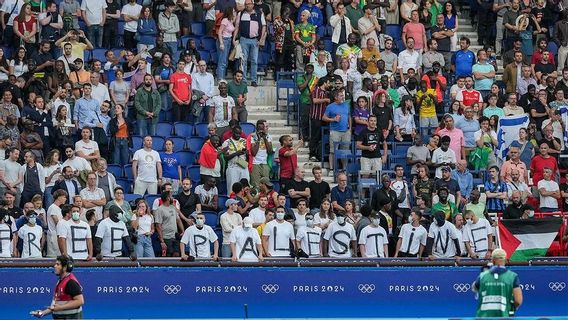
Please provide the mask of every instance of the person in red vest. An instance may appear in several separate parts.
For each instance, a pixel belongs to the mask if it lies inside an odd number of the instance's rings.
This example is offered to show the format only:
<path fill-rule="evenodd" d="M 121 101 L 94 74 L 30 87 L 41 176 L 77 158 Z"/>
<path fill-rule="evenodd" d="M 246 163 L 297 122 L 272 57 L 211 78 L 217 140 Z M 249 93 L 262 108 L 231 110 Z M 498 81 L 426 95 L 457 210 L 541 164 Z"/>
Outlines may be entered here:
<path fill-rule="evenodd" d="M 32 311 L 31 314 L 36 317 L 40 318 L 51 313 L 54 319 L 83 319 L 82 308 L 85 302 L 81 286 L 77 278 L 71 272 L 73 271 L 74 263 L 73 259 L 69 256 L 65 255 L 57 256 L 54 268 L 54 272 L 59 278 L 59 279 L 55 288 L 54 295 L 51 305 L 47 309 Z"/>

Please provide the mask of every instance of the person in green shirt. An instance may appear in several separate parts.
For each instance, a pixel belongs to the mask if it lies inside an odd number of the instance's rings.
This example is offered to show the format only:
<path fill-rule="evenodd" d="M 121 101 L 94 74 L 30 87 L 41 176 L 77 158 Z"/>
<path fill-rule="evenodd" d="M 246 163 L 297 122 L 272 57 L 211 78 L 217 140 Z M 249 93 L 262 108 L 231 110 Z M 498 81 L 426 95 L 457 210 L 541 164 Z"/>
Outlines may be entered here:
<path fill-rule="evenodd" d="M 487 215 L 486 206 L 485 208 L 486 204 L 487 203 L 480 201 L 480 191 L 476 189 L 473 189 L 470 195 L 469 202 L 465 205 L 464 209 L 464 213 L 466 211 L 472 211 L 477 217 L 482 218 L 486 218 L 489 220 Z"/>
<path fill-rule="evenodd" d="M 311 54 L 314 50 L 314 44 L 316 40 L 316 27 L 308 22 L 308 20 L 310 17 L 310 13 L 307 9 L 301 12 L 300 23 L 296 24 L 294 28 L 294 39 L 296 42 L 296 71 L 304 71 L 304 67 L 309 61 Z"/>
<path fill-rule="evenodd" d="M 345 16 L 348 17 L 352 28 L 353 32 L 358 33 L 359 33 L 358 28 L 358 20 L 364 16 L 364 12 L 360 6 L 359 5 L 360 1 L 358 0 L 353 0 L 350 4 L 345 7 L 346 11 Z"/>
<path fill-rule="evenodd" d="M 476 317 L 483 318 L 512 317 L 517 309 L 520 307 L 523 301 L 523 296 L 518 275 L 505 267 L 507 255 L 506 251 L 500 248 L 494 249 L 491 256 L 493 265 L 489 270 L 483 271 L 476 280 L 473 285 L 473 291 L 477 293 L 478 307 Z"/>
<path fill-rule="evenodd" d="M 432 205 L 432 212 L 436 212 L 439 211 L 444 212 L 446 220 L 451 221 L 458 212 L 457 208 L 455 203 L 448 200 L 449 191 L 446 187 L 439 188 L 437 194 L 440 201 Z"/>
<path fill-rule="evenodd" d="M 311 93 L 315 88 L 317 84 L 319 79 L 313 74 L 314 66 L 308 63 L 305 68 L 305 75 L 299 75 L 296 80 L 298 89 L 300 92 L 300 107 L 299 111 L 300 131 L 300 139 L 303 139 L 305 141 L 309 141 L 309 110 L 311 103 Z"/>
<path fill-rule="evenodd" d="M 235 103 L 236 111 L 239 122 L 247 122 L 248 114 L 245 104 L 247 100 L 248 87 L 246 81 L 242 81 L 244 76 L 242 70 L 237 70 L 234 74 L 234 79 L 228 83 L 228 95 L 233 98 Z"/>

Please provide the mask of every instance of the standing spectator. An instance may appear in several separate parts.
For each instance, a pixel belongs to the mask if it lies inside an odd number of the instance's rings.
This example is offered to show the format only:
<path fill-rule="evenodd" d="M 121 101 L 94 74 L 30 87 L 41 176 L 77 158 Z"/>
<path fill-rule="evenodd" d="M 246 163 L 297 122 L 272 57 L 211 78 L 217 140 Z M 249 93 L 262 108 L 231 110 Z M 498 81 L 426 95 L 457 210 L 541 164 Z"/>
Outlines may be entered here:
<path fill-rule="evenodd" d="M 104 84 L 100 82 L 100 78 L 101 74 L 97 72 L 90 72 L 90 82 L 92 86 L 92 93 L 93 99 L 98 100 L 99 104 L 103 104 L 104 101 L 109 101 L 110 97 L 107 85 Z"/>
<path fill-rule="evenodd" d="M 227 258 L 231 256 L 231 248 L 230 243 L 231 235 L 234 229 L 243 224 L 242 216 L 237 213 L 238 201 L 234 199 L 227 199 L 225 203 L 225 207 L 227 208 L 226 212 L 222 214 L 220 218 L 220 222 L 223 232 L 223 241 L 221 249 L 221 256 Z M 252 220 L 251 222 L 251 228 L 252 226 Z"/>
<path fill-rule="evenodd" d="M 0 13 L 1 17 L 0 22 L 2 27 L 3 33 L 3 40 L 4 45 L 10 46 L 14 47 L 17 39 L 14 39 L 14 20 L 19 14 L 21 9 L 25 2 L 22 0 L 9 0 L 3 2 L 0 8 Z M 7 19 L 5 18 L 7 14 Z M 19 41 L 17 47 L 19 46 Z"/>
<path fill-rule="evenodd" d="M 103 47 L 108 49 L 112 48 L 117 47 L 118 22 L 121 16 L 120 7 L 121 4 L 119 0 L 106 0 L 107 7 L 105 8 L 106 16 L 103 28 Z"/>
<path fill-rule="evenodd" d="M 275 67 L 276 71 L 287 71 L 289 72 L 293 70 L 294 63 L 294 59 L 290 59 L 295 50 L 294 31 L 294 23 L 290 16 L 291 10 L 287 5 L 283 10 L 281 16 L 276 16 L 273 22 L 275 49 Z"/>
<path fill-rule="evenodd" d="M 204 182 L 206 177 L 212 177 L 217 180 L 220 180 L 221 176 L 221 164 L 219 158 L 222 152 L 220 148 L 221 144 L 220 137 L 216 135 L 212 135 L 204 144 L 201 150 L 200 158 L 199 158 L 198 162 L 200 166 L 200 173 L 202 182 Z"/>
<path fill-rule="evenodd" d="M 563 72 L 564 68 L 568 59 L 568 11 L 562 11 L 562 20 L 556 21 L 554 28 L 554 39 L 557 44 L 560 44 L 558 55 L 559 55 L 557 67 L 558 73 Z"/>
<path fill-rule="evenodd" d="M 421 225 L 420 221 L 422 217 L 422 213 L 419 211 L 415 211 L 411 213 L 408 223 L 403 224 L 401 228 L 396 246 L 396 251 L 393 257 L 421 257 L 427 242 L 427 237 L 428 231 Z"/>
<path fill-rule="evenodd" d="M 432 39 L 436 39 L 438 46 L 438 50 L 444 57 L 445 65 L 447 71 L 450 64 L 450 56 L 453 49 L 451 45 L 451 40 L 455 33 L 449 28 L 445 26 L 444 21 L 444 15 L 440 13 L 436 17 L 436 23 L 431 29 Z"/>
<path fill-rule="evenodd" d="M 199 105 L 204 107 L 203 114 L 208 116 L 209 112 L 209 107 L 212 102 L 211 98 L 213 97 L 214 93 L 214 78 L 212 74 L 206 71 L 207 69 L 207 65 L 205 60 L 200 60 L 198 63 L 198 72 L 192 74 L 192 85 L 191 89 L 203 92 L 203 94 L 197 102 Z M 201 113 L 197 114 L 193 106 L 195 103 L 193 99 L 190 105 L 190 118 L 197 121 L 201 121 L 203 117 Z"/>
<path fill-rule="evenodd" d="M 377 172 L 382 170 L 382 164 L 387 162 L 387 144 L 382 133 L 377 129 L 377 117 L 374 115 L 369 116 L 368 125 L 357 137 L 357 149 L 362 150 L 361 161 L 361 171 L 372 171 Z M 380 147 L 381 139 L 382 141 L 382 156 Z"/>
<path fill-rule="evenodd" d="M 449 136 L 451 140 L 450 148 L 455 152 L 456 159 L 465 159 L 464 146 L 464 137 L 463 132 L 459 129 L 454 127 L 454 121 L 452 115 L 445 115 L 444 118 L 445 128 L 439 131 L 438 133 L 442 138 L 445 136 Z"/>
<path fill-rule="evenodd" d="M 106 17 L 106 10 L 107 6 L 106 1 L 94 0 L 86 0 L 81 2 L 81 7 L 82 17 L 85 22 L 87 29 L 88 39 L 98 47 L 102 47 L 102 41 L 103 33 L 102 26 L 104 26 Z"/>
<path fill-rule="evenodd" d="M 203 210 L 216 211 L 218 210 L 218 190 L 216 186 L 216 182 L 215 178 L 211 177 L 203 177 L 203 184 L 199 185 L 195 188 L 195 194 L 200 198 L 201 207 Z M 229 207 L 227 204 L 226 206 L 228 209 Z"/>
<path fill-rule="evenodd" d="M 98 144 L 96 141 L 91 140 L 91 129 L 87 128 L 83 128 L 81 131 L 81 137 L 83 138 L 75 143 L 75 152 L 76 156 L 86 159 L 88 161 L 98 160 L 101 156 Z"/>
<path fill-rule="evenodd" d="M 148 52 L 155 47 L 155 40 L 158 33 L 158 28 L 152 14 L 150 7 L 144 6 L 141 10 L 140 17 L 138 21 L 137 28 L 137 32 L 139 39 L 137 45 L 137 52 Z"/>
<path fill-rule="evenodd" d="M 222 256 L 225 257 L 232 255 L 232 262 L 263 262 L 263 249 L 261 240 L 257 229 L 253 228 L 253 221 L 251 217 L 247 217 L 242 220 L 242 225 L 235 225 L 232 232 L 228 233 L 229 237 L 228 240 L 230 244 L 222 244 L 227 248 L 231 249 L 229 250 L 222 251 Z M 223 243 L 227 238 L 223 237 Z"/>
<path fill-rule="evenodd" d="M 137 256 L 140 257 L 155 257 L 154 251 L 152 245 L 152 241 L 151 237 L 155 231 L 155 224 L 154 217 L 149 210 L 148 205 L 144 200 L 139 201 L 135 211 L 136 216 L 137 226 L 135 229 L 138 240 L 135 247 Z"/>
<path fill-rule="evenodd" d="M 469 154 L 476 146 L 475 134 L 480 128 L 479 121 L 474 118 L 473 108 L 470 106 L 464 108 L 464 117 L 455 124 L 456 128 L 462 130 L 464 137 L 464 158 L 468 159 L 467 158 Z"/>
<path fill-rule="evenodd" d="M 31 54 L 33 49 L 35 50 L 36 37 L 37 31 L 37 21 L 36 17 L 32 12 L 31 4 L 27 3 L 22 6 L 20 11 L 17 17 L 13 21 L 13 31 L 16 36 L 15 40 L 19 43 L 19 46 L 24 47 Z"/>
<path fill-rule="evenodd" d="M 27 151 L 24 156 L 25 162 L 20 168 L 18 172 L 19 177 L 18 180 L 22 182 L 22 186 L 20 190 L 21 194 L 21 199 L 20 204 L 22 208 L 25 203 L 32 201 L 30 200 L 37 194 L 43 195 L 45 188 L 45 184 L 46 178 L 44 169 L 41 164 L 36 162 L 36 156 L 31 151 Z"/>
<path fill-rule="evenodd" d="M 448 166 L 443 166 L 441 172 L 442 170 L 442 177 L 434 181 L 432 198 L 435 203 L 435 192 L 442 188 L 446 188 L 449 193 L 450 198 L 454 201 L 458 207 L 460 203 L 459 202 L 462 197 L 459 183 L 453 177 L 451 168 Z"/>
<path fill-rule="evenodd" d="M 97 186 L 104 191 L 105 199 L 105 204 L 115 198 L 114 192 L 117 186 L 116 180 L 115 176 L 111 173 L 107 171 L 108 165 L 106 159 L 100 158 L 97 162 L 97 169 L 96 173 L 97 181 Z"/>
<path fill-rule="evenodd" d="M 161 108 L 161 102 L 162 100 L 158 92 L 153 86 L 153 77 L 149 74 L 144 75 L 144 82 L 141 89 L 136 90 L 135 101 L 136 115 L 139 132 L 141 136 L 150 135 L 155 135 L 156 126 L 159 118 L 158 116 Z"/>
<path fill-rule="evenodd" d="M 538 85 L 536 80 L 532 74 L 532 72 L 531 67 L 527 65 L 523 65 L 521 70 L 521 74 L 519 78 L 517 80 L 517 88 L 516 92 L 520 97 L 528 92 L 528 86 L 532 84 L 536 87 Z"/>
<path fill-rule="evenodd" d="M 423 70 L 422 74 L 426 75 L 429 74 L 433 76 L 439 75 L 440 67 L 446 66 L 446 61 L 443 54 L 438 51 L 438 41 L 435 39 L 429 39 L 426 44 L 428 51 L 424 52 L 422 58 Z M 435 63 L 438 63 L 438 72 L 431 72 Z M 437 92 L 438 95 L 438 89 Z"/>
<path fill-rule="evenodd" d="M 402 39 L 408 48 L 408 39 L 411 38 L 414 40 L 414 48 L 420 53 L 426 51 L 426 32 L 423 24 L 419 22 L 419 14 L 418 10 L 412 10 L 410 18 L 410 22 L 405 24 L 402 30 Z"/>
<path fill-rule="evenodd" d="M 211 259 L 215 262 L 218 258 L 218 238 L 211 227 L 205 224 L 205 215 L 202 213 L 198 213 L 195 221 L 196 221 L 195 225 L 189 227 L 184 232 L 180 242 L 180 251 L 182 259 L 186 260 L 189 258 L 185 251 L 185 246 L 189 246 L 189 253 L 191 257 Z M 211 255 L 210 247 L 212 243 L 213 247 L 213 255 Z"/>
<path fill-rule="evenodd" d="M 455 73 L 455 77 L 464 76 L 472 76 L 472 68 L 475 63 L 475 54 L 469 50 L 470 43 L 470 39 L 466 37 L 462 37 L 459 42 L 460 50 L 455 52 L 452 57 L 451 62 L 451 71 Z"/>
<path fill-rule="evenodd" d="M 109 217 L 104 219 L 98 224 L 95 236 L 93 240 L 94 246 L 94 254 L 98 259 L 102 259 L 102 257 L 119 257 L 122 253 L 123 243 L 127 245 L 126 251 L 132 260 L 136 259 L 134 248 L 129 236 L 127 228 L 124 222 L 118 218 L 122 211 L 118 206 L 112 206 L 109 210 Z"/>
<path fill-rule="evenodd" d="M 527 183 L 520 180 L 521 176 L 520 171 L 516 169 L 512 169 L 510 175 L 510 179 L 507 183 L 507 189 L 508 197 L 511 198 L 514 192 L 519 192 L 521 197 L 522 203 L 526 203 L 528 196 L 531 195 L 531 191 L 528 186 Z"/>
<path fill-rule="evenodd" d="M 293 184 L 293 180 L 295 177 L 295 172 L 297 168 L 297 153 L 299 149 L 303 146 L 303 140 L 300 139 L 295 147 L 293 143 L 293 138 L 289 135 L 285 135 L 280 137 L 281 148 L 279 149 L 280 177 L 281 190 L 287 192 L 289 188 L 291 188 Z"/>
<path fill-rule="evenodd" d="M 453 36 L 451 38 L 451 47 L 453 51 L 457 45 L 457 39 L 458 39 L 457 35 L 458 31 L 459 23 L 457 15 L 457 11 L 453 2 L 450 1 L 445 3 L 444 14 L 444 25 L 448 28 L 453 32 Z M 463 48 L 461 44 L 461 38 L 460 40 L 460 46 L 463 51 Z M 469 45 L 469 38 L 468 40 L 468 47 Z"/>
<path fill-rule="evenodd" d="M 297 80 L 296 80 L 298 89 L 300 92 L 300 101 L 299 110 L 300 114 L 299 125 L 299 135 L 302 140 L 309 141 L 309 109 L 311 102 L 311 93 L 314 89 L 317 84 L 318 78 L 313 74 L 314 66 L 308 63 L 305 68 L 305 74 L 297 76 Z"/>
<path fill-rule="evenodd" d="M 520 159 L 520 150 L 518 146 L 511 144 L 509 148 L 509 160 L 505 161 L 502 166 L 500 175 L 502 180 L 509 183 L 512 179 L 512 171 L 515 170 L 520 174 L 520 182 L 528 182 L 528 172 L 525 164 Z"/>
<path fill-rule="evenodd" d="M 337 4 L 335 14 L 331 16 L 329 22 L 333 29 L 331 40 L 333 44 L 333 51 L 334 53 L 339 45 L 347 42 L 347 36 L 352 33 L 352 24 L 349 17 L 346 14 L 346 6 L 342 2 Z"/>
<path fill-rule="evenodd" d="M 409 72 L 410 68 L 411 69 L 420 73 L 422 62 L 422 58 L 420 50 L 415 50 L 415 40 L 411 37 L 406 37 L 406 49 L 400 52 L 398 56 L 398 70 L 401 80 L 401 82 L 405 83 L 405 81 L 411 78 Z"/>
<path fill-rule="evenodd" d="M 480 92 L 482 97 L 485 98 L 489 93 L 491 86 L 495 80 L 495 76 L 496 72 L 494 66 L 487 62 L 487 52 L 482 49 L 477 51 L 478 63 L 472 66 L 472 70 L 473 76 L 475 80 L 475 86 L 476 90 Z"/>
<path fill-rule="evenodd" d="M 331 193 L 331 198 L 333 210 L 337 212 L 341 211 L 345 211 L 345 205 L 348 199 L 353 199 L 353 193 L 352 189 L 348 185 L 348 178 L 345 173 L 341 172 L 337 176 L 338 185 L 332 188 Z"/>
<path fill-rule="evenodd" d="M 97 182 L 98 178 L 96 173 L 92 172 L 87 175 L 87 186 L 81 190 L 80 195 L 83 201 L 83 207 L 87 209 L 94 209 L 95 211 L 96 220 L 99 221 L 103 219 L 103 208 L 107 202 L 103 189 L 97 187 Z"/>
<path fill-rule="evenodd" d="M 506 85 L 506 91 L 508 94 L 512 93 L 516 93 L 517 89 L 517 80 L 521 74 L 520 70 L 523 65 L 523 53 L 520 51 L 514 53 L 514 61 L 509 64 L 505 65 L 505 69 L 503 72 L 503 81 Z"/>
<path fill-rule="evenodd" d="M 223 80 L 225 79 L 228 62 L 229 55 L 231 51 L 232 45 L 232 36 L 235 29 L 235 24 L 234 22 L 235 16 L 233 8 L 227 8 L 223 13 L 223 18 L 220 25 L 216 35 L 217 40 L 217 51 L 219 52 L 217 72 L 217 80 Z"/>
<path fill-rule="evenodd" d="M 74 169 L 70 166 L 62 165 L 63 169 L 62 170 L 62 179 L 56 181 L 53 187 L 51 192 L 55 201 L 56 197 L 57 190 L 64 190 L 66 199 L 62 199 L 64 204 L 73 204 L 74 197 L 80 193 L 79 185 L 74 178 Z"/>
<path fill-rule="evenodd" d="M 343 57 L 349 61 L 349 69 L 357 70 L 358 62 L 362 57 L 362 52 L 360 48 L 356 44 L 357 40 L 357 36 L 355 33 L 351 33 L 348 37 L 347 42 L 340 45 L 335 52 L 336 58 L 338 65 L 342 61 Z"/>
<path fill-rule="evenodd" d="M 214 96 L 212 99 L 212 104 L 209 110 L 208 122 L 216 125 L 216 134 L 221 137 L 230 129 L 229 124 L 230 120 L 234 119 L 238 119 L 235 106 L 235 102 L 232 97 L 228 95 L 228 86 L 226 81 L 220 80 L 218 85 L 219 95 Z"/>
<path fill-rule="evenodd" d="M 63 190 L 56 190 L 53 195 L 54 199 L 54 203 L 48 208 L 47 215 L 48 228 L 47 233 L 47 252 L 46 257 L 52 257 L 57 256 L 61 254 L 59 250 L 56 231 L 57 225 L 63 218 L 61 211 L 61 207 L 65 204 L 67 197 L 67 193 Z"/>
<path fill-rule="evenodd" d="M 275 219 L 267 223 L 263 230 L 262 243 L 264 252 L 266 252 L 268 256 L 280 257 L 290 256 L 291 250 L 295 250 L 295 241 L 294 228 L 292 224 L 285 220 L 285 211 L 283 207 L 277 207 L 276 212 Z M 292 243 L 292 248 L 289 244 Z"/>
<path fill-rule="evenodd" d="M 544 166 L 543 173 L 543 179 L 538 182 L 538 190 L 540 198 L 539 207 L 540 211 L 545 212 L 554 212 L 559 210 L 558 205 L 558 199 L 561 199 L 561 195 L 559 187 L 557 183 L 553 180 L 551 180 L 552 174 L 552 169 Z"/>
<path fill-rule="evenodd" d="M 271 169 L 269 165 L 269 155 L 271 158 L 274 153 L 271 136 L 267 131 L 266 124 L 266 120 L 258 120 L 256 124 L 256 132 L 251 133 L 247 138 L 247 150 L 249 150 L 249 157 L 250 181 L 251 185 L 258 186 L 260 179 L 264 177 L 269 178 L 270 171 Z"/>
<path fill-rule="evenodd" d="M 508 93 L 507 104 L 503 109 L 504 116 L 511 116 L 522 115 L 525 113 L 523 108 L 517 105 L 517 95 L 514 93 Z M 545 111 L 547 107 L 539 100 L 535 100 L 531 103 L 531 107 L 534 111 L 534 117 L 540 117 L 541 122 L 547 114 Z M 542 96 L 543 101 L 546 102 L 546 98 Z"/>
<path fill-rule="evenodd" d="M 459 192 L 457 193 L 459 196 L 456 202 L 457 202 L 458 206 L 462 204 L 466 204 L 474 187 L 473 182 L 473 176 L 468 169 L 466 160 L 457 160 L 456 170 L 452 170 L 452 179 L 458 182 L 459 188 Z"/>
<path fill-rule="evenodd" d="M 308 182 L 305 181 L 304 178 L 305 173 L 303 169 L 296 167 L 294 170 L 294 177 L 288 181 L 286 185 L 282 187 L 289 196 L 291 201 L 290 207 L 297 209 L 299 202 L 306 199 L 310 197 L 311 193 Z M 304 204 L 307 206 L 307 203 Z"/>
<path fill-rule="evenodd" d="M 423 143 L 421 135 L 416 135 L 413 140 L 414 145 L 410 146 L 407 152 L 406 157 L 406 161 L 407 165 L 412 166 L 411 171 L 411 175 L 413 176 L 417 175 L 417 171 L 420 166 L 426 165 L 430 161 L 431 157 L 430 153 L 428 149 Z"/>
<path fill-rule="evenodd" d="M 162 183 L 162 168 L 160 156 L 156 151 L 152 149 L 152 136 L 144 136 L 143 148 L 136 151 L 134 154 L 132 162 L 132 167 L 134 182 L 134 194 L 144 195 L 147 190 L 149 194 L 156 194 L 157 192 L 158 183 Z"/>
<path fill-rule="evenodd" d="M 160 57 L 161 64 L 153 72 L 158 91 L 161 97 L 161 104 L 162 110 L 161 114 L 164 113 L 161 117 L 164 118 L 165 115 L 167 121 L 167 111 L 171 110 L 172 104 L 172 100 L 173 96 L 170 90 L 170 79 L 176 70 L 172 64 L 172 55 L 165 53 Z"/>
<path fill-rule="evenodd" d="M 510 50 L 514 41 L 519 37 L 519 33 L 520 31 L 517 24 L 517 19 L 521 13 L 519 9 L 520 4 L 520 0 L 512 0 L 509 9 L 504 13 L 503 18 L 503 25 L 505 29 L 504 36 L 504 45 L 503 47 L 504 51 Z"/>
<path fill-rule="evenodd" d="M 349 107 L 345 101 L 345 93 L 341 90 L 337 90 L 333 93 L 334 99 L 334 103 L 328 105 L 322 119 L 326 122 L 330 122 L 330 157 L 329 155 L 330 170 L 333 170 L 334 161 L 335 145 L 336 142 L 342 143 L 351 142 L 351 118 L 349 115 Z M 346 146 L 340 145 L 341 150 Z M 344 165 L 345 168 L 346 163 Z"/>
<path fill-rule="evenodd" d="M 369 4 L 367 4 L 363 7 L 364 15 L 358 21 L 358 28 L 361 39 L 360 38 L 361 48 L 366 48 L 369 39 L 373 39 L 376 44 L 379 40 L 378 37 L 378 33 L 385 30 L 382 30 L 376 15 L 375 15 L 373 7 Z M 404 38 L 404 32 L 403 35 Z"/>
<path fill-rule="evenodd" d="M 419 108 L 419 114 L 420 128 L 434 128 L 438 127 L 438 118 L 436 112 L 437 99 L 436 94 L 434 89 L 428 87 L 427 80 L 422 80 L 420 83 L 420 89 L 416 93 L 416 103 Z"/>
<path fill-rule="evenodd" d="M 228 94 L 233 100 L 235 104 L 235 111 L 237 115 L 237 119 L 241 122 L 247 122 L 248 114 L 245 104 L 247 100 L 248 89 L 247 84 L 244 80 L 245 73 L 237 69 L 234 74 L 234 79 L 227 84 Z"/>
<path fill-rule="evenodd" d="M 191 111 L 191 97 L 192 77 L 184 72 L 186 62 L 180 59 L 177 64 L 177 71 L 171 75 L 169 82 L 169 92 L 173 99 L 173 107 L 175 115 L 174 120 L 177 121 L 187 121 L 188 115 Z"/>
<path fill-rule="evenodd" d="M 124 29 L 124 48 L 131 50 L 136 48 L 136 42 L 135 37 L 137 30 L 142 9 L 141 5 L 136 3 L 136 0 L 129 0 L 128 3 L 123 6 L 121 12 L 122 17 L 125 22 Z"/>
<path fill-rule="evenodd" d="M 300 15 L 300 21 L 294 28 L 294 38 L 296 42 L 296 48 L 295 52 L 296 60 L 296 71 L 304 71 L 304 67 L 306 63 L 308 63 L 311 54 L 314 49 L 314 44 L 316 40 L 316 26 L 315 26 L 307 21 L 310 17 L 310 11 L 306 10 L 303 10 Z"/>
<path fill-rule="evenodd" d="M 320 166 L 316 166 L 312 168 L 312 173 L 315 179 L 308 183 L 309 190 L 310 188 L 309 207 L 311 209 L 315 209 L 319 208 L 324 200 L 329 199 L 331 192 L 329 184 L 325 181 L 322 180 L 322 170 Z"/>
<path fill-rule="evenodd" d="M 393 41 L 392 39 L 389 39 L 385 40 L 385 47 L 384 51 L 381 52 L 381 57 L 385 64 L 386 71 L 394 73 L 396 73 L 398 69 L 398 56 L 392 51 L 393 47 Z"/>
<path fill-rule="evenodd" d="M 320 79 L 317 86 L 314 89 L 311 94 L 311 105 L 309 114 L 310 128 L 309 153 L 309 160 L 313 162 L 318 162 L 321 158 L 319 144 L 320 139 L 321 141 L 321 129 L 323 122 L 323 117 L 327 105 L 331 103 L 328 90 L 331 83 L 326 79 Z"/>
<path fill-rule="evenodd" d="M 439 212 L 437 211 L 443 212 L 445 219 L 449 221 L 455 217 L 458 213 L 458 209 L 455 202 L 451 200 L 448 196 L 449 196 L 449 190 L 445 187 L 440 187 L 437 192 L 438 198 L 439 201 L 433 204 L 432 208 L 432 212 Z M 445 166 L 448 170 L 449 173 L 449 168 Z"/>
<path fill-rule="evenodd" d="M 119 104 L 123 106 L 126 106 L 128 102 L 131 93 L 130 88 L 130 83 L 123 80 L 124 72 L 120 69 L 115 71 L 115 80 L 110 83 L 109 89 L 109 93 L 113 103 L 115 106 Z"/>
<path fill-rule="evenodd" d="M 242 138 L 242 129 L 237 125 L 232 130 L 232 135 L 229 139 L 225 140 L 221 148 L 223 151 L 227 165 L 226 177 L 227 183 L 227 190 L 232 190 L 234 182 L 238 182 L 242 179 L 250 179 L 248 167 L 248 163 L 246 159 L 247 150 L 246 147 L 246 139 Z"/>
<path fill-rule="evenodd" d="M 178 59 L 178 45 L 177 34 L 180 30 L 180 27 L 178 18 L 173 12 L 175 8 L 175 3 L 172 1 L 167 1 L 165 5 L 165 10 L 159 14 L 158 19 L 158 24 L 159 28 L 163 35 L 163 43 L 170 51 L 172 53 L 173 59 Z"/>
<path fill-rule="evenodd" d="M 176 234 L 183 234 L 183 226 L 180 218 L 179 217 L 179 211 L 173 204 L 173 198 L 171 192 L 165 190 L 161 195 L 162 204 L 156 209 L 154 213 L 156 228 L 158 235 L 158 239 L 160 242 L 162 256 L 172 257 L 179 249 L 176 238 Z"/>
<path fill-rule="evenodd" d="M 463 217 L 466 221 L 463 232 L 464 236 L 464 240 L 469 257 L 475 259 L 486 259 L 490 256 L 493 249 L 493 236 L 491 224 L 487 219 L 478 217 L 470 211 L 466 211 Z M 515 1 L 519 0 L 512 0 Z"/>
<path fill-rule="evenodd" d="M 259 10 L 255 10 L 252 0 L 245 0 L 245 10 L 243 11 L 237 16 L 236 29 L 232 40 L 235 41 L 239 38 L 243 53 L 243 74 L 246 79 L 248 69 L 247 64 L 250 57 L 251 65 L 250 80 L 253 87 L 257 87 L 257 63 L 259 46 L 264 46 L 266 34 L 266 22 L 264 14 Z"/>
<path fill-rule="evenodd" d="M 464 108 L 467 106 L 473 106 L 474 103 L 483 103 L 483 96 L 478 90 L 474 89 L 474 82 L 472 76 L 466 76 L 465 81 L 465 89 L 457 92 L 455 100 L 460 102 L 460 105 Z"/>
<path fill-rule="evenodd" d="M 100 118 L 100 103 L 91 96 L 92 86 L 89 82 L 82 85 L 83 89 L 83 95 L 75 104 L 74 108 L 73 119 L 76 125 L 79 129 L 88 128 L 100 127 L 99 125 L 103 126 L 98 119 Z"/>
<path fill-rule="evenodd" d="M 180 183 L 182 178 L 181 164 L 179 158 L 174 151 L 174 142 L 170 139 L 166 139 L 164 146 L 164 151 L 160 153 L 160 157 L 162 164 L 163 175 L 163 179 L 164 183 L 171 183 L 172 187 L 172 192 L 173 196 L 177 195 L 180 187 Z"/>
<path fill-rule="evenodd" d="M 346 218 L 343 210 L 336 214 L 336 221 L 332 222 L 327 229 L 323 238 L 325 240 L 323 246 L 323 255 L 336 258 L 342 258 L 357 257 L 357 252 L 356 233 L 353 225 L 346 222 Z"/>
<path fill-rule="evenodd" d="M 457 159 L 454 150 L 449 148 L 451 140 L 450 136 L 447 135 L 440 138 L 440 147 L 434 150 L 432 157 L 432 166 L 436 168 L 436 178 L 442 178 L 441 166 L 455 166 Z"/>
<path fill-rule="evenodd" d="M 499 167 L 493 165 L 489 170 L 489 179 L 485 182 L 484 186 L 487 199 L 486 203 L 487 205 L 487 211 L 491 213 L 503 212 L 505 209 L 504 199 L 508 199 L 507 192 L 507 184 L 500 179 L 499 172 Z"/>
<path fill-rule="evenodd" d="M 369 217 L 372 223 L 362 229 L 358 241 L 361 254 L 362 257 L 372 258 L 376 258 L 380 257 L 383 258 L 389 256 L 388 245 L 388 239 L 386 230 L 380 226 L 380 216 L 376 213 L 372 213 Z"/>

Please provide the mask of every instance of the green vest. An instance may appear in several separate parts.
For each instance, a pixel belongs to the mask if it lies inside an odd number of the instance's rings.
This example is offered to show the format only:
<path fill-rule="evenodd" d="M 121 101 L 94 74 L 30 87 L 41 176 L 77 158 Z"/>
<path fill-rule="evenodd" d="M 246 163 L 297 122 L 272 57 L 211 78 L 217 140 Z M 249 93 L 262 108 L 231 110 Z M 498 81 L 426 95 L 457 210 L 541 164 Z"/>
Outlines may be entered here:
<path fill-rule="evenodd" d="M 509 270 L 507 270 L 504 274 L 499 274 L 497 280 L 494 274 L 488 271 L 483 272 L 480 276 L 479 285 L 479 302 L 476 317 L 508 317 L 513 305 L 513 285 L 516 278 L 517 274 Z"/>

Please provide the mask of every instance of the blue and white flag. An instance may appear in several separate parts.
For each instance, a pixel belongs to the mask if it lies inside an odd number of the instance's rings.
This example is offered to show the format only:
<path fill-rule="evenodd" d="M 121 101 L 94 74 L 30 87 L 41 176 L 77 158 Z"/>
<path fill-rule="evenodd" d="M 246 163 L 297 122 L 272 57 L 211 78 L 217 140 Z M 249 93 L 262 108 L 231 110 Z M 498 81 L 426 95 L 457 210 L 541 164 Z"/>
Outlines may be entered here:
<path fill-rule="evenodd" d="M 501 159 L 505 159 L 507 155 L 510 144 L 514 141 L 519 139 L 519 128 L 527 128 L 530 121 L 529 116 L 525 114 L 517 116 L 510 116 L 499 119 L 499 123 L 497 133 L 498 147 L 497 145 L 496 153 L 497 157 Z"/>
<path fill-rule="evenodd" d="M 568 106 L 564 105 L 561 105 L 558 110 L 560 111 L 561 116 L 561 120 L 562 120 L 564 124 L 568 124 Z M 565 126 L 563 134 L 563 141 L 564 141 L 563 145 L 565 148 L 568 144 L 568 126 Z"/>

